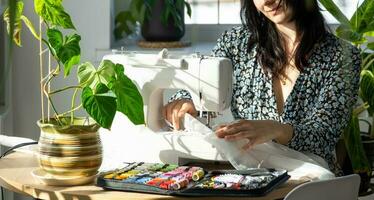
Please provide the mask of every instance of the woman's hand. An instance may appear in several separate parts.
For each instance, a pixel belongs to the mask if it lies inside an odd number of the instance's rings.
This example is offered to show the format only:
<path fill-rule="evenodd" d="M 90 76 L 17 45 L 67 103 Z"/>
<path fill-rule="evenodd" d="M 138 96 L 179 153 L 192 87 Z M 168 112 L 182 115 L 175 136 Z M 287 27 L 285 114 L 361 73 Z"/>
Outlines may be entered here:
<path fill-rule="evenodd" d="M 293 127 L 288 124 L 283 124 L 277 121 L 271 120 L 239 120 L 239 121 L 226 125 L 221 125 L 216 129 L 215 133 L 219 138 L 223 138 L 229 141 L 244 139 L 248 139 L 248 143 L 242 147 L 245 150 L 251 149 L 254 145 L 264 143 L 273 139 L 282 144 L 287 144 L 291 139 L 293 135 Z"/>
<path fill-rule="evenodd" d="M 181 100 L 176 100 L 171 102 L 164 106 L 162 112 L 165 119 L 172 123 L 175 130 L 179 130 L 181 128 L 180 123 L 181 123 L 181 119 L 184 117 L 185 113 L 188 113 L 195 117 L 196 115 L 197 117 L 197 112 L 192 100 L 186 99 L 179 99 Z"/>

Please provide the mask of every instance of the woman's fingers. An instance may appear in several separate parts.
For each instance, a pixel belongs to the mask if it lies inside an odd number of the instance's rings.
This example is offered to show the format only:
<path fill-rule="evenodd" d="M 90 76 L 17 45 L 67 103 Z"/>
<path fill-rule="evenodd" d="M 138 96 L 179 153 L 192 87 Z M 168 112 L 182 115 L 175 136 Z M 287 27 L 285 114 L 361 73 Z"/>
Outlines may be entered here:
<path fill-rule="evenodd" d="M 179 130 L 180 128 L 180 118 L 181 114 L 178 113 L 180 113 L 180 109 L 181 105 L 179 104 L 177 104 L 174 108 L 172 112 L 172 123 L 174 127 L 175 130 Z"/>
<path fill-rule="evenodd" d="M 177 101 L 174 101 L 169 103 L 164 107 L 165 113 L 165 119 L 170 122 L 172 122 L 172 114 L 174 107 L 177 103 Z"/>
<path fill-rule="evenodd" d="M 251 122 L 249 120 L 245 120 L 241 119 L 242 120 L 236 121 L 234 122 L 229 124 L 227 127 L 229 129 L 243 129 L 243 128 L 247 129 L 251 129 L 252 127 Z"/>
<path fill-rule="evenodd" d="M 184 117 L 185 113 L 189 113 L 194 116 L 196 116 L 197 112 L 192 101 L 190 100 L 183 99 L 181 100 L 177 100 L 167 104 L 163 109 L 162 114 L 163 114 L 165 119 L 173 124 L 173 126 L 175 130 L 179 130 L 181 127 L 181 120 Z"/>
<path fill-rule="evenodd" d="M 230 135 L 226 135 L 224 138 L 229 141 L 232 141 L 246 138 L 250 138 L 251 136 L 251 134 L 247 131 L 241 131 L 235 134 Z"/>
<path fill-rule="evenodd" d="M 227 125 L 221 125 L 217 128 L 215 134 L 216 132 L 217 137 L 222 138 L 223 138 L 228 141 L 232 141 L 246 139 L 249 141 L 241 148 L 244 150 L 248 150 L 252 148 L 255 144 L 255 143 L 258 139 L 254 127 L 251 122 L 252 121 L 246 120 L 240 120 Z"/>
<path fill-rule="evenodd" d="M 250 122 L 249 121 L 243 122 L 244 121 L 239 121 L 225 126 L 221 126 L 217 128 L 215 132 L 218 138 L 223 138 L 226 136 L 235 134 L 240 132 L 244 130 L 251 130 Z"/>
<path fill-rule="evenodd" d="M 248 139 L 248 142 L 241 148 L 244 150 L 250 150 L 253 146 L 255 144 L 254 140 L 255 141 L 254 137 L 253 139 Z"/>
<path fill-rule="evenodd" d="M 247 150 L 258 144 L 264 143 L 270 141 L 279 137 L 279 135 L 283 134 L 282 129 L 282 125 L 278 121 L 268 120 L 241 120 L 236 122 L 235 122 L 228 125 L 219 127 L 215 132 L 218 137 L 229 141 L 238 140 L 248 139 L 250 141 L 241 148 Z"/>

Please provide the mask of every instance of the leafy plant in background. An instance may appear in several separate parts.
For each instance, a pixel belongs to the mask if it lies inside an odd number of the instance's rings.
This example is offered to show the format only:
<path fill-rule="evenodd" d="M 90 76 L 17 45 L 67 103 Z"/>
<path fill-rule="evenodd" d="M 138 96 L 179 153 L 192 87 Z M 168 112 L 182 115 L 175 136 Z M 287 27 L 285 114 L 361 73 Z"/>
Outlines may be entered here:
<path fill-rule="evenodd" d="M 78 66 L 78 76 L 79 84 L 52 91 L 48 88 L 53 79 L 60 75 L 62 69 L 65 77 L 69 76 L 73 67 L 79 64 L 81 55 L 79 43 L 82 38 L 77 33 L 65 34 L 61 31 L 71 30 L 76 31 L 73 23 L 68 13 L 66 13 L 62 4 L 62 0 L 34 0 L 35 13 L 39 16 L 41 21 L 46 26 L 46 38 L 43 38 L 42 26 L 40 26 L 38 33 L 28 18 L 22 14 L 24 5 L 22 1 L 16 1 L 15 4 L 9 3 L 10 7 L 6 9 L 3 16 L 6 23 L 8 32 L 12 37 L 13 41 L 20 47 L 22 43 L 21 41 L 22 22 L 26 25 L 34 37 L 40 41 L 40 49 L 39 56 L 43 55 L 42 42 L 46 46 L 57 64 L 54 69 L 50 69 L 46 76 L 41 73 L 41 93 L 46 97 L 54 112 L 53 118 L 62 126 L 69 125 L 74 123 L 74 111 L 83 107 L 87 112 L 101 127 L 110 128 L 116 112 L 119 111 L 126 115 L 135 124 L 144 124 L 143 102 L 142 98 L 138 90 L 134 84 L 124 73 L 124 69 L 122 65 L 113 63 L 105 59 L 97 69 L 90 63 L 86 62 Z M 66 91 L 71 89 L 74 90 L 71 103 L 71 109 L 63 113 L 59 113 L 53 102 L 52 96 L 58 93 Z M 81 103 L 77 106 L 75 100 L 79 90 L 82 90 Z M 59 120 L 63 117 L 70 114 L 72 120 Z M 43 96 L 42 99 L 42 120 L 45 120 L 44 113 Z M 46 120 L 50 120 L 48 115 Z"/>
<path fill-rule="evenodd" d="M 114 31 L 115 39 L 121 39 L 124 32 L 128 35 L 133 33 L 133 29 L 138 21 L 141 25 L 147 20 L 149 20 L 152 16 L 152 9 L 155 4 L 156 0 L 131 0 L 129 10 L 122 11 L 116 16 L 115 21 L 115 27 Z M 191 17 L 191 6 L 187 1 L 183 0 L 164 0 L 165 6 L 161 15 L 161 19 L 162 23 L 166 26 L 171 18 L 174 22 L 174 26 L 181 30 L 183 29 L 182 25 L 184 24 L 183 19 L 178 9 L 186 5 L 187 10 L 187 14 Z"/>
<path fill-rule="evenodd" d="M 364 0 L 360 6 L 359 5 L 350 20 L 346 17 L 340 9 L 336 6 L 332 0 L 319 0 L 323 5 L 340 23 L 340 24 L 336 30 L 336 35 L 341 38 L 350 42 L 360 49 L 360 53 L 362 61 L 361 65 L 360 86 L 359 95 L 364 102 L 364 103 L 353 110 L 349 124 L 345 130 L 344 135 L 347 149 L 355 173 L 366 173 L 370 176 L 371 171 L 369 163 L 363 149 L 360 136 L 359 122 L 358 115 L 364 111 L 367 110 L 370 116 L 373 116 L 374 112 L 374 42 L 371 42 L 367 39 L 374 36 L 374 0 Z M 374 130 L 372 127 L 371 136 L 374 140 Z"/>

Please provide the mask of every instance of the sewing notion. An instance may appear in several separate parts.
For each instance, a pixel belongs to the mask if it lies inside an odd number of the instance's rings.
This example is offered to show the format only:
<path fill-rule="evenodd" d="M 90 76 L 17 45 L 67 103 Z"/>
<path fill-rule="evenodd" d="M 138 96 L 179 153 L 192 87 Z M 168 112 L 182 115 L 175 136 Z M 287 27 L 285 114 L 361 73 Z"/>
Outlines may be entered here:
<path fill-rule="evenodd" d="M 125 167 L 109 171 L 101 174 L 97 180 L 97 185 L 106 189 L 140 192 L 181 196 L 263 196 L 272 190 L 277 186 L 285 182 L 289 177 L 286 170 L 264 169 L 265 168 L 242 170 L 229 170 L 207 171 L 200 167 L 194 166 L 181 166 L 157 163 L 150 163 L 137 162 L 130 163 Z"/>

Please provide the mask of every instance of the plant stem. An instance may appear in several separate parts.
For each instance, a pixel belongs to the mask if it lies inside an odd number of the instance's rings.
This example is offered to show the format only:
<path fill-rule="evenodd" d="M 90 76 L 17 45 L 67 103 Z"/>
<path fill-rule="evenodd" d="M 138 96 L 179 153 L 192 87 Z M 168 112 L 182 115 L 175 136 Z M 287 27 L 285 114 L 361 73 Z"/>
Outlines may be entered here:
<path fill-rule="evenodd" d="M 374 59 L 370 59 L 372 60 L 366 60 L 367 63 L 363 62 L 363 70 L 365 70 L 369 68 L 374 62 Z"/>
<path fill-rule="evenodd" d="M 51 98 L 48 94 L 47 91 L 44 91 L 44 93 L 47 97 L 50 102 L 52 108 L 56 114 L 55 117 L 56 115 L 56 121 L 60 124 L 58 125 L 63 125 L 59 117 L 59 115 L 56 108 L 53 103 Z"/>
<path fill-rule="evenodd" d="M 52 52 L 48 51 L 48 73 L 52 72 L 51 71 L 51 53 Z M 50 117 L 50 103 L 51 103 L 49 99 L 47 109 L 47 114 L 49 120 Z M 49 82 L 48 87 L 48 94 L 50 91 L 51 85 Z"/>
<path fill-rule="evenodd" d="M 60 114 L 59 117 L 61 117 L 67 114 L 77 110 L 81 108 L 82 106 L 82 104 L 80 104 L 80 105 L 74 108 L 73 109 Z"/>
<path fill-rule="evenodd" d="M 43 80 L 42 82 L 43 76 L 43 64 L 42 47 L 42 40 L 39 40 L 39 58 L 40 76 L 40 91 L 41 105 L 42 123 L 44 123 L 44 104 L 43 87 Z M 42 25 L 43 21 L 41 17 L 39 17 L 39 37 L 42 38 Z"/>
<path fill-rule="evenodd" d="M 48 93 L 47 89 L 46 89 L 48 84 L 49 84 L 54 77 L 53 74 L 53 73 L 52 71 L 49 75 L 49 76 L 48 80 L 44 83 L 43 89 L 44 93 L 47 97 L 50 102 L 51 106 L 55 113 L 57 123 L 58 122 L 61 126 L 62 124 L 62 122 L 60 121 L 58 112 L 52 101 L 52 100 L 49 94 Z"/>
<path fill-rule="evenodd" d="M 374 56 L 374 54 L 370 54 L 368 55 L 363 59 L 362 64 L 364 67 L 365 63 L 367 63 L 370 58 Z"/>
<path fill-rule="evenodd" d="M 353 110 L 352 114 L 357 116 L 358 115 L 364 111 L 369 108 L 369 106 L 368 102 L 365 102 L 365 103 L 361 105 Z"/>
<path fill-rule="evenodd" d="M 53 91 L 48 93 L 50 95 L 52 95 L 66 90 L 71 89 L 75 89 L 73 88 L 80 89 L 83 87 L 79 86 L 69 86 L 67 87 Z"/>
<path fill-rule="evenodd" d="M 71 111 L 72 109 L 71 116 L 71 124 L 73 124 L 74 120 L 74 110 L 75 98 L 79 88 L 76 88 L 73 95 L 71 105 Z"/>

